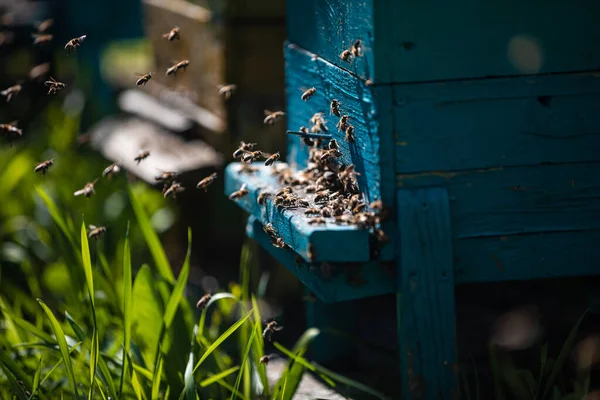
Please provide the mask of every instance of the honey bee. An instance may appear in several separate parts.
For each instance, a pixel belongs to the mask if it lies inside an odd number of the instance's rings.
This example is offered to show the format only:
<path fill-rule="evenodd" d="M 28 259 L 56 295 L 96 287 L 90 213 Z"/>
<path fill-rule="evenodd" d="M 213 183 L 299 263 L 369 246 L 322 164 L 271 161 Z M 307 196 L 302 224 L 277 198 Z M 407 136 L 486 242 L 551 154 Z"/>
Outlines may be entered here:
<path fill-rule="evenodd" d="M 339 56 L 342 61 L 349 63 L 351 62 L 352 52 L 349 50 L 345 50 L 341 52 Z"/>
<path fill-rule="evenodd" d="M 49 89 L 47 94 L 50 95 L 56 94 L 65 89 L 66 85 L 66 84 L 57 81 L 52 77 L 51 76 L 49 80 L 44 83 Z"/>
<path fill-rule="evenodd" d="M 316 217 L 308 220 L 308 224 L 311 225 L 321 225 L 326 224 L 326 220 L 324 218 L 320 217 Z"/>
<path fill-rule="evenodd" d="M 236 191 L 230 194 L 229 198 L 230 200 L 239 199 L 247 195 L 248 195 L 249 191 L 247 188 L 246 184 L 242 184 L 242 185 L 239 190 Z"/>
<path fill-rule="evenodd" d="M 149 157 L 150 153 L 150 151 L 146 150 L 140 150 L 138 156 L 135 157 L 134 160 L 138 164 L 143 160 Z"/>
<path fill-rule="evenodd" d="M 95 192 L 95 183 L 97 182 L 97 178 L 95 181 L 89 182 L 81 189 L 75 192 L 74 191 L 74 196 L 78 196 L 83 195 L 87 198 L 91 197 Z"/>
<path fill-rule="evenodd" d="M 306 214 L 304 215 L 319 214 L 320 214 L 320 212 L 317 208 L 314 207 L 306 209 L 304 213 Z"/>
<path fill-rule="evenodd" d="M 278 236 L 278 235 L 272 223 L 267 223 L 263 228 L 264 232 L 272 238 L 277 238 Z"/>
<path fill-rule="evenodd" d="M 311 243 L 308 244 L 307 255 L 310 262 L 315 262 L 316 259 L 316 255 L 313 244 Z"/>
<path fill-rule="evenodd" d="M 186 190 L 185 189 L 180 183 L 173 181 L 164 192 L 163 194 L 164 198 L 173 197 L 171 198 L 176 199 L 177 194 L 182 192 Z"/>
<path fill-rule="evenodd" d="M 325 192 L 321 192 L 323 193 L 319 193 L 315 196 L 314 201 L 317 203 L 328 202 L 329 200 L 329 194 Z"/>
<path fill-rule="evenodd" d="M 308 101 L 316 92 L 316 88 L 313 87 L 303 92 L 302 96 L 301 94 L 301 99 L 304 101 Z"/>
<path fill-rule="evenodd" d="M 269 361 L 274 357 L 275 357 L 275 354 L 270 354 L 272 355 L 264 355 L 259 359 L 259 363 L 261 364 L 268 365 Z"/>
<path fill-rule="evenodd" d="M 103 170 L 102 175 L 104 177 L 112 178 L 115 175 L 120 172 L 121 168 L 120 167 L 117 163 L 113 163 L 107 167 Z"/>
<path fill-rule="evenodd" d="M 277 152 L 273 154 L 266 159 L 264 164 L 265 166 L 269 166 L 276 162 L 280 158 L 280 154 L 281 153 Z"/>
<path fill-rule="evenodd" d="M 65 46 L 65 49 L 68 55 L 71 52 L 76 50 L 86 38 L 88 36 L 86 35 L 82 35 L 82 36 L 69 40 Z"/>
<path fill-rule="evenodd" d="M 344 131 L 346 130 L 349 118 L 349 116 L 347 115 L 342 115 L 340 118 L 340 119 L 336 126 L 338 129 L 338 131 Z"/>
<path fill-rule="evenodd" d="M 91 238 L 97 239 L 103 235 L 106 231 L 106 227 L 101 226 L 97 227 L 93 225 L 89 225 L 90 231 L 88 234 L 88 238 L 93 239 Z"/>
<path fill-rule="evenodd" d="M 355 57 L 360 57 L 362 53 L 362 41 L 359 39 L 357 39 L 354 43 L 351 48 L 352 55 Z"/>
<path fill-rule="evenodd" d="M 348 143 L 353 143 L 355 142 L 354 131 L 354 126 L 352 125 L 347 125 L 346 129 L 345 130 L 345 141 L 350 142 Z"/>
<path fill-rule="evenodd" d="M 54 162 L 54 159 L 51 159 L 44 161 L 36 165 L 35 169 L 34 167 L 34 172 L 41 172 L 42 175 L 46 175 L 45 174 L 50 167 L 53 166 Z"/>
<path fill-rule="evenodd" d="M 284 249 L 288 249 L 289 247 L 289 245 L 282 239 L 284 238 L 279 237 L 272 241 L 273 246 L 277 248 Z"/>
<path fill-rule="evenodd" d="M 389 241 L 389 239 L 388 237 L 382 229 L 376 229 L 374 233 L 375 235 L 375 237 L 379 242 L 384 243 Z"/>
<path fill-rule="evenodd" d="M 335 150 L 339 149 L 339 145 L 336 139 L 331 139 L 328 144 L 329 151 L 330 150 Z"/>
<path fill-rule="evenodd" d="M 323 217 L 327 218 L 332 216 L 332 212 L 331 208 L 327 207 L 323 207 L 320 211 L 320 213 Z"/>
<path fill-rule="evenodd" d="M 46 31 L 52 26 L 54 21 L 50 18 L 51 19 L 47 19 L 41 22 L 36 25 L 36 30 L 37 28 L 38 33 L 42 33 Z"/>
<path fill-rule="evenodd" d="M 17 127 L 17 123 L 18 122 L 14 121 L 13 122 L 6 124 L 0 124 L 0 134 L 2 134 L 6 136 L 8 140 L 11 147 L 12 147 L 12 141 L 14 137 L 14 136 L 21 137 L 23 133 L 22 129 L 21 129 Z"/>
<path fill-rule="evenodd" d="M 233 153 L 233 157 L 236 158 L 240 157 L 246 152 L 254 150 L 254 149 L 257 144 L 258 143 L 246 143 L 242 141 L 241 143 L 240 141 L 240 145 L 237 150 Z"/>
<path fill-rule="evenodd" d="M 264 205 L 266 201 L 267 198 L 271 196 L 271 193 L 266 192 L 262 192 L 258 195 L 257 200 L 257 204 L 262 205 Z"/>
<path fill-rule="evenodd" d="M 333 98 L 330 104 L 330 115 L 332 114 L 338 117 L 340 117 L 340 103 L 338 100 L 334 99 Z"/>
<path fill-rule="evenodd" d="M 162 35 L 162 37 L 168 40 L 168 41 L 179 40 L 180 38 L 180 29 L 178 26 L 174 26 L 169 32 Z"/>
<path fill-rule="evenodd" d="M 0 91 L 0 95 L 5 96 L 7 102 L 10 102 L 11 98 L 16 95 L 19 94 L 22 89 L 22 87 L 19 83 L 15 85 L 10 87 L 2 91 Z"/>
<path fill-rule="evenodd" d="M 196 304 L 196 306 L 198 309 L 203 310 L 205 309 L 212 298 L 212 294 L 208 293 L 206 294 L 200 298 Z"/>
<path fill-rule="evenodd" d="M 285 112 L 281 111 L 277 111 L 273 112 L 269 110 L 265 110 L 265 117 L 263 123 L 268 125 L 272 125 L 280 118 L 285 115 Z"/>
<path fill-rule="evenodd" d="M 233 93 L 237 88 L 237 85 L 233 84 L 228 84 L 230 85 L 224 85 L 220 86 L 219 91 L 218 90 L 219 95 L 223 96 L 225 101 L 229 100 L 229 99 Z"/>
<path fill-rule="evenodd" d="M 29 75 L 29 79 L 34 80 L 36 80 L 42 77 L 47 74 L 50 69 L 50 63 L 46 62 L 48 63 L 43 63 L 35 66 L 30 70 Z"/>
<path fill-rule="evenodd" d="M 297 200 L 297 206 L 301 208 L 306 208 L 310 206 L 310 203 L 305 199 L 300 198 L 298 199 Z"/>
<path fill-rule="evenodd" d="M 263 338 L 269 341 L 271 341 L 272 334 L 275 332 L 280 331 L 284 328 L 280 326 L 279 326 L 275 320 L 268 322 L 263 332 Z"/>
<path fill-rule="evenodd" d="M 384 203 L 380 200 L 376 200 L 371 203 L 370 202 L 369 208 L 370 208 L 377 211 L 382 211 L 384 207 L 383 204 Z"/>
<path fill-rule="evenodd" d="M 33 40 L 34 38 L 33 44 L 35 45 L 44 44 L 49 42 L 53 39 L 53 35 L 51 34 L 32 34 Z"/>
<path fill-rule="evenodd" d="M 241 158 L 242 163 L 251 163 L 257 160 L 258 158 L 263 157 L 263 153 L 259 150 L 255 151 L 253 151 L 244 153 Z"/>
<path fill-rule="evenodd" d="M 174 171 L 166 171 L 158 170 L 162 172 L 159 175 L 155 176 L 155 181 L 160 182 L 170 182 L 174 180 L 178 175 L 178 173 Z"/>
<path fill-rule="evenodd" d="M 138 80 L 137 78 L 136 85 L 140 87 L 141 87 L 145 86 L 152 77 L 153 73 L 151 72 L 144 74 L 134 74 L 136 75 L 140 78 Z"/>
<path fill-rule="evenodd" d="M 203 189 L 206 193 L 208 189 L 208 186 L 212 184 L 217 177 L 217 173 L 212 173 L 212 174 L 202 179 L 197 185 L 197 189 Z"/>

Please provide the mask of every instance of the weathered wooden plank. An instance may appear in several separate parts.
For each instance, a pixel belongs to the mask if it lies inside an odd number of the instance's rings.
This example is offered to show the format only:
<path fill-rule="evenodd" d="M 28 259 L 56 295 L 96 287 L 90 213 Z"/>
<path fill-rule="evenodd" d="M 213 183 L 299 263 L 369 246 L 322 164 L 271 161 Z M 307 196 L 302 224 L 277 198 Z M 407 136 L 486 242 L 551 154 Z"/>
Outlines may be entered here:
<path fill-rule="evenodd" d="M 597 69 L 600 64 L 600 53 L 594 45 L 600 41 L 600 28 L 595 17 L 600 14 L 600 3 L 592 0 L 581 2 L 576 5 L 562 0 L 543 1 L 495 0 L 483 2 L 476 0 L 466 0 L 459 5 L 442 0 L 424 1 L 402 1 L 376 0 L 374 33 L 377 53 L 375 57 L 376 82 L 408 82 L 496 76 L 579 71 Z M 408 42 L 414 45 L 407 51 L 403 45 Z"/>
<path fill-rule="evenodd" d="M 322 301 L 326 303 L 332 303 L 375 296 L 384 294 L 395 293 L 395 283 L 393 278 L 395 273 L 393 265 L 375 262 L 353 264 L 345 263 L 331 263 L 327 266 L 320 263 L 297 263 L 295 251 L 279 249 L 271 245 L 270 239 L 263 230 L 263 224 L 256 218 L 250 215 L 246 230 L 248 236 L 259 242 L 263 248 L 280 262 L 290 271 L 313 293 Z"/>
<path fill-rule="evenodd" d="M 544 163 L 577 162 L 597 160 L 600 147 L 600 115 L 597 111 L 600 107 L 600 73 L 588 73 L 554 76 L 509 78 L 394 86 L 394 113 L 396 144 L 396 171 L 403 173 L 444 170 L 456 170 L 502 166 L 529 165 Z"/>
<path fill-rule="evenodd" d="M 240 188 L 242 184 L 246 184 L 249 194 L 236 201 L 239 206 L 252 215 L 260 219 L 263 224 L 271 223 L 277 232 L 290 247 L 306 260 L 310 259 L 308 254 L 310 245 L 316 261 L 364 262 L 370 259 L 370 234 L 368 230 L 360 229 L 354 226 L 340 225 L 335 224 L 332 219 L 325 225 L 310 225 L 303 209 L 286 209 L 275 207 L 272 197 L 266 200 L 265 205 L 258 205 L 257 200 L 258 195 L 264 191 L 274 193 L 282 187 L 271 174 L 271 167 L 259 166 L 259 172 L 255 174 L 239 173 L 241 163 L 231 163 L 226 169 L 225 193 L 229 195 Z"/>
<path fill-rule="evenodd" d="M 311 127 L 310 118 L 317 112 L 324 112 L 328 133 L 338 141 L 343 155 L 342 162 L 355 165 L 357 171 L 361 174 L 358 178 L 359 185 L 369 202 L 381 198 L 381 182 L 380 163 L 381 139 L 377 129 L 379 125 L 374 96 L 371 88 L 349 73 L 319 58 L 311 60 L 312 55 L 293 44 L 287 44 L 285 48 L 287 111 L 287 125 L 289 130 L 296 131 L 302 126 Z M 331 99 L 340 100 L 342 113 L 350 117 L 349 123 L 355 127 L 355 143 L 350 143 L 344 140 L 345 134 L 335 127 L 339 119 L 329 113 Z M 300 137 L 290 136 L 288 140 L 288 161 L 302 169 L 306 164 L 308 156 L 308 147 L 302 142 Z M 316 88 L 316 94 L 307 101 L 301 100 L 303 89 Z"/>
<path fill-rule="evenodd" d="M 516 280 L 527 280 L 576 276 L 591 276 L 600 274 L 600 246 L 600 230 L 530 234 L 458 240 L 454 241 L 455 267 L 455 278 L 458 283 L 494 282 Z"/>
<path fill-rule="evenodd" d="M 399 291 L 397 309 L 403 399 L 450 399 L 456 389 L 456 378 L 453 371 L 453 365 L 456 361 L 453 262 L 453 257 L 450 222 L 450 208 L 448 195 L 444 188 L 430 188 L 411 190 L 398 190 L 397 203 L 399 238 L 399 253 L 397 282 Z"/>
<path fill-rule="evenodd" d="M 442 186 L 447 189 L 451 199 L 451 209 L 453 236 L 458 239 L 475 237 L 498 236 L 527 233 L 579 231 L 600 228 L 600 181 L 597 176 L 600 171 L 600 162 L 594 163 L 547 165 L 531 167 L 497 168 L 452 172 L 440 172 L 405 175 L 398 175 L 398 186 L 404 188 Z"/>

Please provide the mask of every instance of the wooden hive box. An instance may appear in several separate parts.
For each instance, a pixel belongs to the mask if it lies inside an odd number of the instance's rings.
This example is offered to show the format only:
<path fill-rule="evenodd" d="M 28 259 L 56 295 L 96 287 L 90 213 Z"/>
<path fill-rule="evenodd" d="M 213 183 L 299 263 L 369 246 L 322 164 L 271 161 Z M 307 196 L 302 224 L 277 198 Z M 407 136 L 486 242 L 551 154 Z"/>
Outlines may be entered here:
<path fill-rule="evenodd" d="M 287 0 L 288 42 L 284 45 L 288 130 L 297 131 L 318 111 L 324 112 L 329 135 L 340 143 L 341 163 L 354 164 L 360 175 L 357 181 L 367 202 L 380 199 L 392 209 L 392 218 L 382 226 L 390 239 L 384 247 L 375 246 L 371 232 L 329 221 L 323 226 L 309 225 L 302 210 L 281 210 L 268 199 L 265 205 L 256 204 L 259 192 L 279 188 L 268 166 L 251 176 L 240 172 L 239 162 L 228 166 L 226 195 L 246 184 L 250 194 L 235 201 L 251 215 L 247 230 L 324 302 L 336 302 L 396 292 L 403 398 L 450 398 L 456 393 L 454 288 L 456 284 L 598 274 L 600 255 L 600 146 L 600 70 L 600 51 L 592 45 L 600 36 L 600 30 L 593 19 L 600 5 L 589 1 L 586 7 L 569 7 L 566 2 L 489 1 L 485 5 L 469 0 L 459 8 L 441 1 L 428 2 Z M 348 143 L 336 128 L 337 118 L 329 115 L 330 100 L 337 99 L 355 127 L 355 143 Z M 299 136 L 288 136 L 288 163 L 296 169 L 307 165 L 308 149 Z M 292 249 L 275 249 L 262 227 L 270 222 Z M 363 55 L 347 63 L 338 56 L 358 38 L 363 41 Z M 301 100 L 302 89 L 316 87 L 316 94 L 306 102 Z M 309 249 L 317 251 L 312 264 Z"/>

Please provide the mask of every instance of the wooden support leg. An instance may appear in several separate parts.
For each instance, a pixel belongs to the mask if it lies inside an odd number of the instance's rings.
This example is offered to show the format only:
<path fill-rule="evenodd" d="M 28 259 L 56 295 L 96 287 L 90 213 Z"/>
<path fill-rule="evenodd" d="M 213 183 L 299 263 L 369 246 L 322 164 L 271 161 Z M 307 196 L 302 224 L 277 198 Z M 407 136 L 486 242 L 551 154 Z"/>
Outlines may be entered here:
<path fill-rule="evenodd" d="M 450 399 L 456 395 L 456 378 L 454 370 L 456 359 L 455 336 L 455 318 L 452 244 L 451 239 L 449 201 L 446 190 L 442 188 L 429 188 L 413 190 L 399 190 L 397 194 L 398 225 L 399 229 L 398 258 L 398 288 L 397 301 L 398 327 L 403 399 Z"/>

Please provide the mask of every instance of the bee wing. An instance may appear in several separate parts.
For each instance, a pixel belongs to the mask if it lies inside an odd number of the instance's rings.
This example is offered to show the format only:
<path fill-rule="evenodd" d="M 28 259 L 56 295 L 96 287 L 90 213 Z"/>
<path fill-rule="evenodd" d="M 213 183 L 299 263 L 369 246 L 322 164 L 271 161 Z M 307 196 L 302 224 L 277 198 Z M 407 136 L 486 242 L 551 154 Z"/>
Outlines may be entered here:
<path fill-rule="evenodd" d="M 94 230 L 97 229 L 97 226 L 93 225 L 89 224 L 91 225 L 88 225 L 88 226 L 90 230 Z"/>
<path fill-rule="evenodd" d="M 82 189 L 79 190 L 75 192 L 74 191 L 74 196 L 79 196 L 84 194 L 86 192 Z"/>
<path fill-rule="evenodd" d="M 269 116 L 269 115 L 273 114 L 273 111 L 267 109 L 265 110 L 264 111 L 265 116 Z"/>
<path fill-rule="evenodd" d="M 81 40 L 81 42 L 84 41 L 87 37 L 87 35 L 83 35 L 78 38 L 80 42 Z"/>

